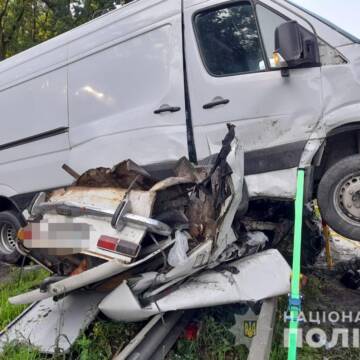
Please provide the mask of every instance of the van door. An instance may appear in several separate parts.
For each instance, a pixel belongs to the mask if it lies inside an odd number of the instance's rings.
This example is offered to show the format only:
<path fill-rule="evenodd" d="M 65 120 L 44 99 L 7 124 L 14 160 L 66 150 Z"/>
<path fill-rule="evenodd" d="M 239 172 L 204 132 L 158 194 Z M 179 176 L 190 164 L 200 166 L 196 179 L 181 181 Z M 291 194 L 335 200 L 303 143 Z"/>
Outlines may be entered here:
<path fill-rule="evenodd" d="M 161 162 L 176 159 L 187 154 L 182 46 L 182 34 L 181 1 L 163 0 L 150 0 L 131 3 L 80 28 L 83 35 L 69 45 L 69 114 L 70 120 L 71 166 L 80 172 L 95 166 L 111 166 L 125 159 L 130 158 L 141 165 Z"/>
<path fill-rule="evenodd" d="M 196 5 L 185 9 L 186 41 L 186 56 L 189 78 L 189 86 L 195 141 L 199 159 L 219 150 L 221 140 L 226 132 L 225 123 L 230 122 L 236 125 L 236 131 L 245 149 L 245 169 L 252 196 L 268 195 L 282 197 L 292 197 L 295 191 L 295 174 L 306 142 L 312 130 L 321 116 L 321 79 L 319 67 L 291 70 L 289 77 L 282 77 L 280 71 L 272 67 L 272 53 L 274 49 L 274 33 L 277 26 L 288 19 L 259 3 L 255 6 L 252 1 L 229 2 L 216 0 Z M 272 189 L 268 188 L 269 180 L 258 175 L 274 173 L 278 181 L 271 183 Z M 257 179 L 256 185 L 249 180 Z M 291 181 L 290 187 L 284 186 Z M 248 177 L 256 173 L 256 177 Z"/>

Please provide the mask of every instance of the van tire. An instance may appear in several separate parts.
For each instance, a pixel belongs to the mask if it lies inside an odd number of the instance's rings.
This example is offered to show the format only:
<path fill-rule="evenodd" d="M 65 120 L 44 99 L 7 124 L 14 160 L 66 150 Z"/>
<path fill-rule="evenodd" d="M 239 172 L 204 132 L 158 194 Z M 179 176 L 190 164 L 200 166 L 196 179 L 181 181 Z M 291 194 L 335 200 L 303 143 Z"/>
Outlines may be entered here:
<path fill-rule="evenodd" d="M 341 235 L 353 240 L 360 241 L 360 155 L 353 155 L 342 159 L 330 167 L 323 176 L 319 184 L 317 197 L 321 215 L 324 221 L 334 230 Z"/>
<path fill-rule="evenodd" d="M 16 236 L 17 232 L 21 227 L 21 223 L 17 215 L 14 211 L 4 211 L 0 213 L 0 262 L 11 264 L 18 264 L 22 256 L 15 248 Z"/>

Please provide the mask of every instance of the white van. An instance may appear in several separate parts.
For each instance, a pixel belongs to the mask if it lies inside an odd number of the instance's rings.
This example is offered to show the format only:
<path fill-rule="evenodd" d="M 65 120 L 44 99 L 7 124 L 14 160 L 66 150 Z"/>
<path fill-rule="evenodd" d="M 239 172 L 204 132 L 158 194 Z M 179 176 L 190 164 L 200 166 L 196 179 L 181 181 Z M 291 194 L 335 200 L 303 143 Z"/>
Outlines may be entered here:
<path fill-rule="evenodd" d="M 334 25 L 285 0 L 138 0 L 0 63 L 0 107 L 1 111 L 0 154 L 0 223 L 0 251 L 9 258 L 13 251 L 14 227 L 20 216 L 15 215 L 17 207 L 24 208 L 34 192 L 70 184 L 73 179 L 61 168 L 64 163 L 80 173 L 96 166 L 111 166 L 126 158 L 157 169 L 164 168 L 185 154 L 194 162 L 217 152 L 226 131 L 225 123 L 233 123 L 246 151 L 246 177 L 250 198 L 294 199 L 298 167 L 306 169 L 307 200 L 318 197 L 323 218 L 341 234 L 360 241 L 360 41 Z"/>

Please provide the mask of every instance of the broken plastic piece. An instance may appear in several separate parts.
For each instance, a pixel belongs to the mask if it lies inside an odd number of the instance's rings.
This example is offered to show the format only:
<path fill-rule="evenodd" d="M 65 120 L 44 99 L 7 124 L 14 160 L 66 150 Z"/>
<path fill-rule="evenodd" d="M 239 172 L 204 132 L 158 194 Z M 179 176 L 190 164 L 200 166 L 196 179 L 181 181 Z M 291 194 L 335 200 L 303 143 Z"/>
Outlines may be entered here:
<path fill-rule="evenodd" d="M 188 239 L 187 234 L 183 232 L 178 230 L 175 234 L 175 242 L 174 246 L 170 249 L 168 257 L 168 264 L 172 266 L 172 267 L 176 267 L 185 263 L 188 257 L 187 256 L 187 252 L 189 249 L 188 243 Z"/>
<path fill-rule="evenodd" d="M 251 232 L 247 233 L 248 240 L 247 241 L 247 245 L 248 245 L 252 247 L 258 246 L 260 249 L 264 248 L 264 247 L 269 240 L 267 236 L 262 232 L 258 231 L 253 231 L 255 232 Z"/>

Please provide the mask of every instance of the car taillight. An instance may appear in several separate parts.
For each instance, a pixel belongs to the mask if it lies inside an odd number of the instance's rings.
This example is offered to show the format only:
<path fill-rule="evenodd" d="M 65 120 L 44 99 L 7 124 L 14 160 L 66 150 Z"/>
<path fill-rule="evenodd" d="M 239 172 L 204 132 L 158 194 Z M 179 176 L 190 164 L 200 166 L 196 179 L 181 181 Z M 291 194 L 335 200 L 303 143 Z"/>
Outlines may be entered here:
<path fill-rule="evenodd" d="M 32 238 L 32 231 L 26 227 L 25 228 L 21 228 L 17 233 L 17 237 L 18 239 L 23 241 L 26 240 L 31 240 Z"/>
<path fill-rule="evenodd" d="M 124 240 L 119 239 L 104 235 L 102 235 L 99 239 L 97 243 L 97 247 L 103 250 L 111 251 L 123 255 L 134 258 L 137 257 L 138 254 L 140 250 L 140 246 L 137 244 Z"/>
<path fill-rule="evenodd" d="M 120 239 L 102 235 L 99 239 L 97 243 L 97 247 L 105 250 L 112 251 L 116 252 L 117 245 Z"/>

